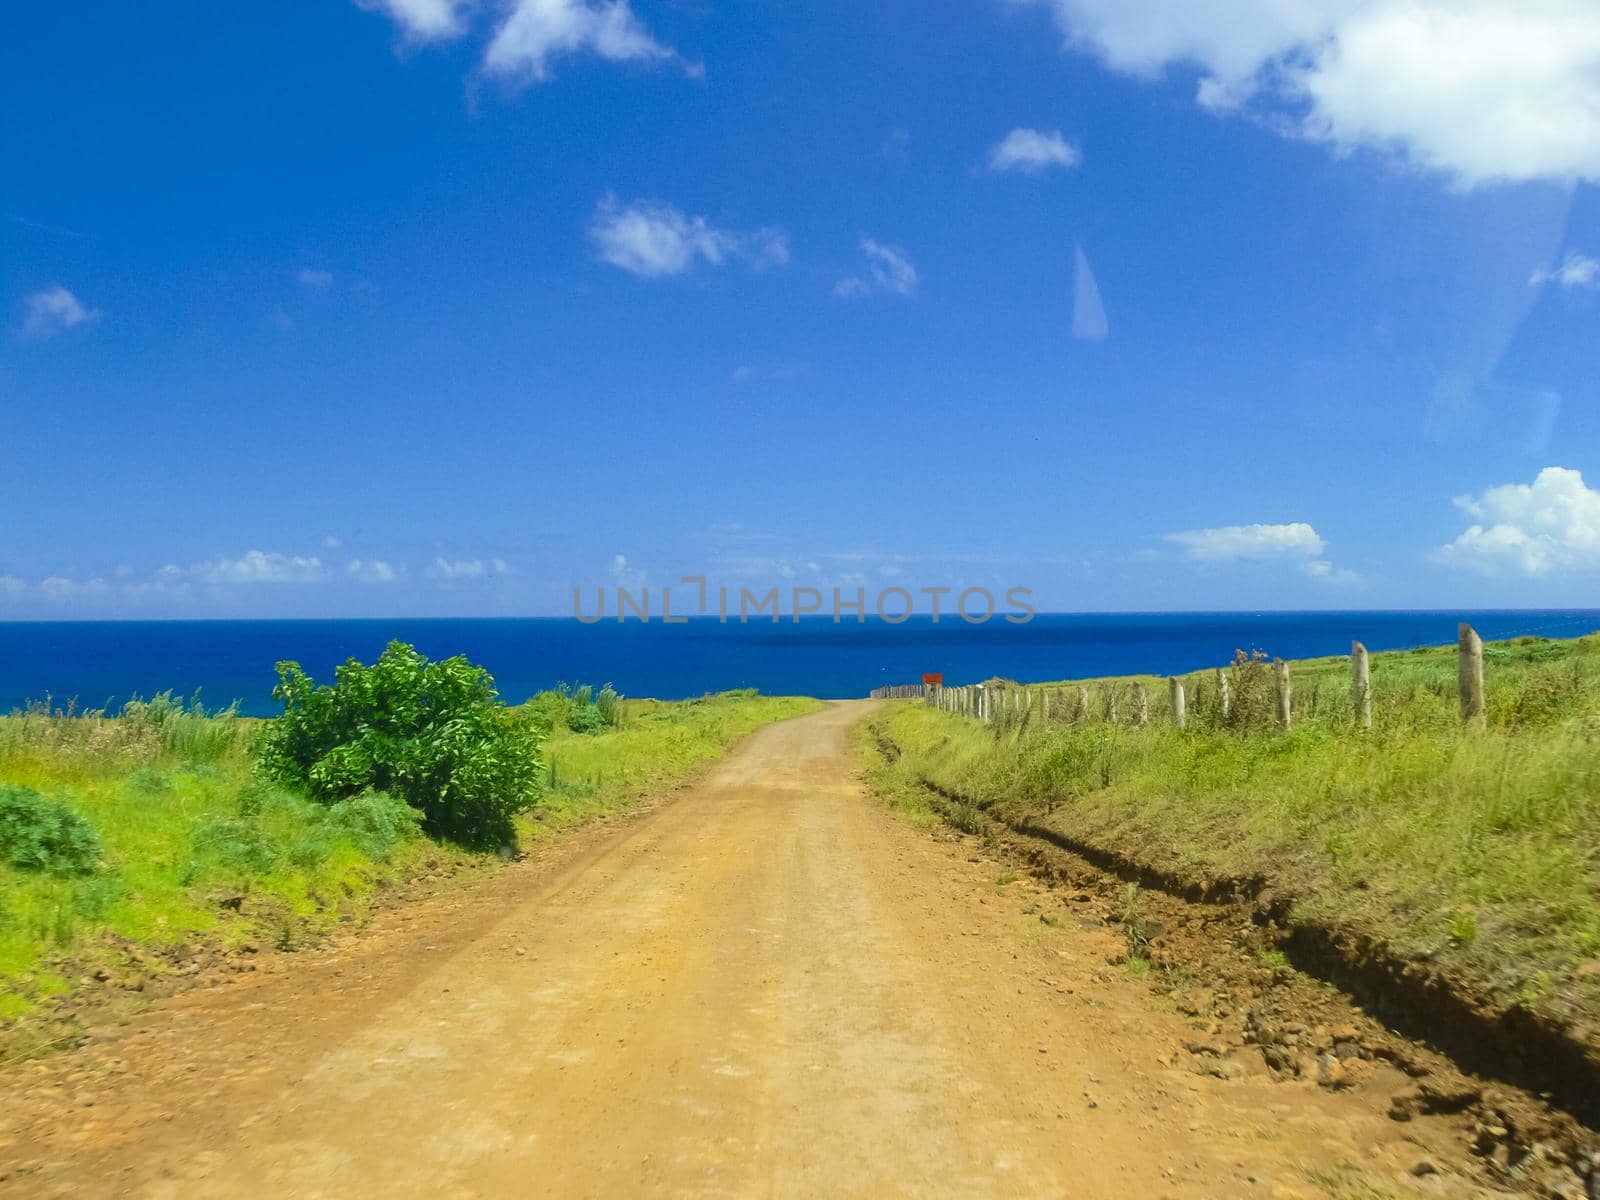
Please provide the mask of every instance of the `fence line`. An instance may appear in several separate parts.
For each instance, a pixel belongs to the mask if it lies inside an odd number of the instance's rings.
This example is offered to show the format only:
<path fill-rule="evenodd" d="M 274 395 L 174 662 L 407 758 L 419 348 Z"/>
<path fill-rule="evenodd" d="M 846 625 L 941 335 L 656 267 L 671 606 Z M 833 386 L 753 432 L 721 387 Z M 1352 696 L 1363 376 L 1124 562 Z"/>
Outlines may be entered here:
<path fill-rule="evenodd" d="M 1119 705 L 1121 686 L 1113 681 L 1097 685 L 1098 701 L 1093 700 L 1087 684 L 1068 688 L 1010 685 L 999 682 L 967 685 L 902 685 L 876 688 L 870 694 L 873 699 L 919 698 L 941 711 L 991 724 L 1004 715 L 1032 722 L 1050 723 L 1059 719 L 1071 723 L 1103 722 L 1116 724 L 1124 713 L 1128 722 L 1142 727 L 1152 721 L 1149 694 L 1143 683 L 1135 679 L 1128 687 L 1130 703 L 1125 709 Z M 1482 640 L 1469 623 L 1460 622 L 1458 632 L 1459 681 L 1461 721 L 1468 728 L 1485 728 L 1487 713 Z M 1356 729 L 1371 730 L 1373 721 L 1370 657 L 1364 644 L 1356 640 L 1351 646 L 1351 722 Z M 1288 729 L 1293 721 L 1293 684 L 1289 662 L 1275 658 L 1271 664 L 1273 717 L 1279 728 Z M 1188 727 L 1191 696 L 1183 676 L 1169 676 L 1167 716 L 1178 728 Z M 1217 668 L 1214 674 L 1217 710 L 1225 723 L 1235 702 L 1228 668 Z"/>
<path fill-rule="evenodd" d="M 893 685 L 881 687 L 872 690 L 869 694 L 870 699 L 891 699 L 924 698 L 930 690 L 921 683 L 908 685 Z"/>

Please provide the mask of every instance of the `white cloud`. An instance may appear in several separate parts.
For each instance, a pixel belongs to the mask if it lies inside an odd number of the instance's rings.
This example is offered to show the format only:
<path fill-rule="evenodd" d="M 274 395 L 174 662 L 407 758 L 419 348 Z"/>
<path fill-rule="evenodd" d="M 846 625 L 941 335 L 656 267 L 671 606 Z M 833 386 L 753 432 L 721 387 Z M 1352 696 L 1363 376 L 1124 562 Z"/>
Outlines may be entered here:
<path fill-rule="evenodd" d="M 836 284 L 834 290 L 837 295 L 845 297 L 863 296 L 878 292 L 909 296 L 915 293 L 920 282 L 919 274 L 904 250 L 866 237 L 859 245 L 867 260 L 866 274 L 842 279 Z"/>
<path fill-rule="evenodd" d="M 466 16 L 472 5 L 469 0 L 356 0 L 360 7 L 385 14 L 399 24 L 409 39 L 419 42 L 447 39 L 463 34 L 466 27 Z"/>
<path fill-rule="evenodd" d="M 330 534 L 324 537 L 321 544 L 324 548 L 331 549 L 340 549 L 343 545 L 343 541 L 339 536 Z"/>
<path fill-rule="evenodd" d="M 483 65 L 490 73 L 536 83 L 550 78 L 549 63 L 555 57 L 587 51 L 609 61 L 657 61 L 678 59 L 675 51 L 657 42 L 633 14 L 626 0 L 515 0 L 508 17 L 496 32 L 487 51 Z"/>
<path fill-rule="evenodd" d="M 334 278 L 331 272 L 324 270 L 309 268 L 301 268 L 296 275 L 297 281 L 302 285 L 319 289 L 328 287 L 332 284 Z"/>
<path fill-rule="evenodd" d="M 1284 131 L 1321 140 L 1341 149 L 1363 147 L 1396 152 L 1412 163 L 1447 173 L 1464 187 L 1497 181 L 1600 179 L 1600 6 L 1586 0 L 1036 0 L 1050 6 L 1071 47 L 1093 54 L 1116 70 L 1151 79 L 1177 63 L 1200 70 L 1197 102 L 1216 112 L 1258 103 Z"/>
<path fill-rule="evenodd" d="M 754 382 L 782 382 L 796 379 L 804 373 L 806 368 L 793 362 L 767 366 L 760 366 L 752 364 L 741 364 L 734 369 L 730 377 L 734 384 L 746 384 Z"/>
<path fill-rule="evenodd" d="M 1530 276 L 1529 286 L 1540 286 L 1554 281 L 1564 287 L 1576 287 L 1595 288 L 1600 282 L 1600 260 L 1572 252 L 1567 255 L 1559 266 L 1551 270 L 1535 269 Z"/>
<path fill-rule="evenodd" d="M 1065 141 L 1059 130 L 1042 131 L 1018 127 L 992 148 L 989 158 L 990 169 L 994 171 L 1020 171 L 1030 174 L 1040 173 L 1053 167 L 1072 168 L 1081 163 L 1081 154 L 1075 146 Z"/>
<path fill-rule="evenodd" d="M 224 559 L 197 565 L 192 572 L 205 583 L 234 585 L 314 582 L 326 577 L 322 564 L 317 557 L 288 556 L 280 553 L 269 553 L 252 549 L 237 559 Z"/>
<path fill-rule="evenodd" d="M 609 573 L 619 587 L 628 588 L 636 588 L 644 585 L 646 578 L 644 571 L 629 566 L 625 555 L 619 553 L 614 555 Z"/>
<path fill-rule="evenodd" d="M 1477 497 L 1458 497 L 1454 503 L 1475 520 L 1459 537 L 1434 553 L 1435 561 L 1476 569 L 1488 574 L 1519 574 L 1529 576 L 1600 569 L 1600 492 L 1587 487 L 1579 470 L 1549 466 L 1538 473 L 1532 484 L 1507 484 L 1488 489 Z"/>
<path fill-rule="evenodd" d="M 599 203 L 589 231 L 602 260 L 638 276 L 654 278 L 683 274 L 702 261 L 717 267 L 738 259 L 757 269 L 787 264 L 791 258 L 786 234 L 767 227 L 747 233 L 718 229 L 701 216 L 689 217 L 672 205 L 645 199 L 623 206 L 610 194 Z"/>
<path fill-rule="evenodd" d="M 1096 280 L 1081 247 L 1075 245 L 1074 291 L 1072 321 L 1072 336 L 1078 340 L 1100 341 L 1105 339 L 1109 330 L 1107 318 Z"/>
<path fill-rule="evenodd" d="M 62 576 L 50 576 L 39 583 L 39 590 L 45 597 L 55 600 L 64 600 L 87 596 L 99 596 L 107 593 L 107 585 L 104 579 L 96 577 L 83 582 Z"/>
<path fill-rule="evenodd" d="M 60 284 L 56 284 L 27 296 L 24 302 L 26 310 L 22 331 L 25 336 L 35 338 L 46 338 L 98 319 L 100 312 L 85 307 L 73 293 Z"/>
<path fill-rule="evenodd" d="M 1191 559 L 1206 561 L 1255 560 L 1288 557 L 1315 559 L 1322 554 L 1325 543 L 1310 524 L 1298 522 L 1281 524 L 1256 524 L 1210 528 L 1167 534 L 1166 540 L 1180 546 Z"/>
<path fill-rule="evenodd" d="M 473 580 L 482 579 L 491 574 L 504 574 L 510 571 L 509 563 L 500 558 L 492 558 L 487 563 L 481 559 L 461 560 L 450 560 L 441 556 L 436 558 L 427 570 L 428 577 L 441 580 Z"/>
<path fill-rule="evenodd" d="M 437 557 L 427 573 L 432 577 L 438 579 L 474 579 L 484 577 L 485 567 L 481 560 L 447 560 L 442 557 Z"/>
<path fill-rule="evenodd" d="M 12 576 L 0 576 L 0 594 L 14 595 L 27 589 L 27 584 L 22 579 Z"/>
<path fill-rule="evenodd" d="M 1337 567 L 1328 560 L 1318 559 L 1301 564 L 1301 571 L 1313 579 L 1333 585 L 1348 586 L 1359 584 L 1362 580 L 1358 573 L 1348 569 Z"/>
<path fill-rule="evenodd" d="M 347 567 L 347 575 L 362 582 L 385 583 L 394 581 L 397 577 L 397 572 L 389 563 L 374 559 L 369 560 L 355 559 L 350 561 Z"/>

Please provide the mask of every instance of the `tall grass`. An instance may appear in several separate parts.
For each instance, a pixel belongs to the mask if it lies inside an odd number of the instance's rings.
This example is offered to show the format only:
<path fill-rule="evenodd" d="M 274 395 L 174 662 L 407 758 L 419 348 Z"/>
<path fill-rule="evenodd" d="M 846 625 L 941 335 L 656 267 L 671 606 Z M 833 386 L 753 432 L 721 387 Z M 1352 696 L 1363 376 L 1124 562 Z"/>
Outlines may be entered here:
<path fill-rule="evenodd" d="M 1460 726 L 1454 650 L 1427 649 L 1372 656 L 1374 729 L 1355 729 L 1347 659 L 1293 663 L 1294 720 L 1288 732 L 1274 727 L 1268 665 L 1245 661 L 1232 669 L 1233 710 L 1223 718 L 1214 673 L 1191 675 L 1190 725 L 1181 731 L 1165 720 L 1166 688 L 1146 679 L 1155 711 L 1150 725 L 1050 722 L 1010 714 L 990 727 L 916 706 L 896 706 L 876 719 L 902 752 L 894 768 L 1004 814 L 1046 824 L 1073 838 L 1200 879 L 1265 876 L 1307 917 L 1372 933 L 1406 954 L 1440 963 L 1507 1002 L 1530 1004 L 1560 1019 L 1600 1014 L 1600 699 L 1600 636 L 1565 642 L 1526 638 L 1486 648 L 1489 729 L 1469 732 Z"/>
<path fill-rule="evenodd" d="M 130 945 L 157 953 L 203 938 L 231 945 L 250 940 L 291 941 L 365 911 L 379 882 L 401 873 L 418 854 L 448 857 L 452 851 L 419 842 L 404 807 L 382 800 L 329 807 L 255 781 L 250 744 L 255 723 L 228 709 L 215 711 L 165 695 L 130 703 L 115 718 L 96 711 L 80 716 L 41 703 L 0 719 L 0 783 L 36 792 L 86 822 L 98 839 L 101 855 L 84 873 L 0 868 L 0 1024 L 27 1012 L 99 963 L 121 975 Z M 0 1037 L 0 1057 L 15 1050 Z"/>

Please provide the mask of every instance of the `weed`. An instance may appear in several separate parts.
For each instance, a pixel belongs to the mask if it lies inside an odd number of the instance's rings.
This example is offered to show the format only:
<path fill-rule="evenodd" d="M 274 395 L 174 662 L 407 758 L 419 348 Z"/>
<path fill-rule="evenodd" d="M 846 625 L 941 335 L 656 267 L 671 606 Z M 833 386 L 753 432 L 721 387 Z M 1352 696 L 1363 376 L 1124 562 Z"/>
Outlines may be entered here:
<path fill-rule="evenodd" d="M 1144 913 L 1142 895 L 1138 884 L 1129 882 L 1126 886 L 1116 913 L 1116 919 L 1124 934 L 1127 956 L 1130 962 L 1139 961 L 1148 964 L 1150 937 Z"/>
<path fill-rule="evenodd" d="M 82 875 L 92 872 L 101 854 L 100 842 L 89 823 L 60 801 L 50 799 L 29 787 L 0 784 L 0 859 L 16 870 Z"/>

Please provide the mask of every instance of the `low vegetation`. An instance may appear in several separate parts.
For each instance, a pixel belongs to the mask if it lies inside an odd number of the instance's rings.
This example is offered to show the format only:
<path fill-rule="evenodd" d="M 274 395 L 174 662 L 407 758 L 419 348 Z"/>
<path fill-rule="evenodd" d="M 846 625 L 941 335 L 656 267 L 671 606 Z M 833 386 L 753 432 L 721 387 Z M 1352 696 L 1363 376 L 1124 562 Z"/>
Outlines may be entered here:
<path fill-rule="evenodd" d="M 1036 712 L 1011 714 L 991 727 L 912 704 L 891 705 L 872 720 L 872 733 L 895 750 L 874 771 L 897 804 L 924 783 L 1003 819 L 1046 827 L 1072 840 L 1193 881 L 1237 878 L 1263 880 L 1301 919 L 1362 934 L 1409 959 L 1428 962 L 1460 982 L 1468 993 L 1506 1007 L 1523 1006 L 1587 1039 L 1600 1027 L 1600 635 L 1568 641 L 1525 638 L 1485 648 L 1489 728 L 1467 731 L 1459 719 L 1455 650 L 1437 647 L 1372 656 L 1373 730 L 1355 728 L 1346 658 L 1293 663 L 1295 713 L 1289 731 L 1274 726 L 1269 665 L 1245 655 L 1229 671 L 1231 706 L 1224 716 L 1214 673 L 1190 677 L 1190 724 L 1179 730 L 1165 717 L 1166 681 L 1145 680 L 1152 720 L 1143 727 L 1063 711 L 1079 693 L 1073 684 L 1044 723 Z M 1091 710 L 1107 694 L 1091 684 Z M 1114 681 L 1127 697 L 1134 679 Z"/>
<path fill-rule="evenodd" d="M 700 766 L 720 756 L 735 741 L 764 724 L 821 709 L 821 701 L 802 697 L 764 697 L 752 689 L 726 692 L 684 702 L 633 700 L 620 702 L 626 711 L 615 722 L 592 734 L 554 726 L 545 747 L 547 766 L 544 797 L 528 827 L 543 832 L 558 829 L 680 780 Z M 531 702 L 533 708 L 551 704 L 547 693 Z"/>
<path fill-rule="evenodd" d="M 201 949 L 296 948 L 343 922 L 361 921 L 392 886 L 421 875 L 449 873 L 499 862 L 507 845 L 548 835 L 678 779 L 762 723 L 807 711 L 817 702 L 732 693 L 686 702 L 623 701 L 613 690 L 559 689 L 513 709 L 499 703 L 488 675 L 461 659 L 430 662 L 398 643 L 372 665 L 346 664 L 331 685 L 317 686 L 293 663 L 279 668 L 283 717 L 263 722 L 164 696 L 129 704 L 119 714 L 70 715 L 41 706 L 0 719 L 0 1059 L 48 1048 L 39 1018 L 86 985 L 143 988 L 146 976 L 172 970 Z"/>
<path fill-rule="evenodd" d="M 514 817 L 536 804 L 543 767 L 538 750 L 543 727 L 500 703 L 489 673 L 459 657 L 431 663 L 410 646 L 395 642 L 369 667 L 352 660 L 337 669 L 333 685 L 317 687 L 296 662 L 281 663 L 274 696 L 285 704 L 285 714 L 268 724 L 259 743 L 260 773 L 328 804 L 380 792 L 419 811 L 423 828 L 432 836 L 480 849 L 509 845 L 515 840 Z"/>

